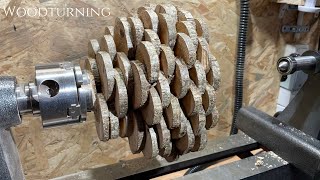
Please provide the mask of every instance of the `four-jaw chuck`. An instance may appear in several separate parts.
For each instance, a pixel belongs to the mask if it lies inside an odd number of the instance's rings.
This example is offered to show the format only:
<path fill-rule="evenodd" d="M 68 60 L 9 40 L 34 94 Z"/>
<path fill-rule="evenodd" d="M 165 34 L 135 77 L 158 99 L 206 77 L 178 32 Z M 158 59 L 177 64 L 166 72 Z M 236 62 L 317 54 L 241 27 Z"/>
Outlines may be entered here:
<path fill-rule="evenodd" d="M 21 84 L 17 85 L 15 77 L 0 77 L 0 88 L 4 92 L 0 93 L 0 97 L 3 101 L 0 102 L 0 114 L 0 126 L 6 128 L 16 125 L 21 123 L 21 115 L 31 113 L 41 115 L 43 126 L 46 127 L 66 124 L 80 122 L 86 120 L 87 112 L 93 109 L 93 92 L 90 79 L 86 71 L 81 69 L 79 65 L 68 62 L 60 63 L 45 65 L 39 65 L 35 67 L 35 83 L 31 82 L 26 84 Z"/>

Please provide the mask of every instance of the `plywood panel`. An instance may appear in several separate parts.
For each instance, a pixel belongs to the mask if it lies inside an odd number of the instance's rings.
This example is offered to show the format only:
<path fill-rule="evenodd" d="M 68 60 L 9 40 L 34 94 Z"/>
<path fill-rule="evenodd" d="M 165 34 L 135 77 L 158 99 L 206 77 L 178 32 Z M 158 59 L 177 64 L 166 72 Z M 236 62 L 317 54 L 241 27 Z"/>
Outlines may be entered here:
<path fill-rule="evenodd" d="M 0 2 L 0 75 L 16 75 L 21 83 L 32 80 L 35 64 L 52 62 L 69 61 L 85 57 L 87 53 L 87 43 L 89 39 L 102 37 L 105 25 L 112 25 L 116 16 L 127 16 L 133 12 L 132 8 L 136 8 L 146 3 L 146 0 L 134 0 L 130 1 L 122 0 L 72 0 L 62 1 L 42 0 L 38 1 L 26 0 L 8 0 Z M 98 140 L 95 129 L 94 118 L 91 112 L 86 123 L 46 129 L 42 129 L 40 119 L 36 117 L 26 116 L 22 124 L 12 130 L 14 134 L 27 179 L 45 179 L 68 174 L 89 168 L 101 166 L 122 160 L 136 157 L 141 155 L 132 155 L 128 147 L 127 139 L 118 139 L 109 141 L 105 143 Z M 251 10 L 245 78 L 245 105 L 252 105 L 271 114 L 275 113 L 275 107 L 279 84 L 279 76 L 275 69 L 275 63 L 279 56 L 280 45 L 293 38 L 280 36 L 279 31 L 281 24 L 278 17 L 279 4 L 258 0 L 251 0 Z M 230 0 L 189 0 L 179 1 L 157 0 L 152 3 L 169 2 L 191 11 L 194 16 L 203 17 L 209 26 L 211 38 L 210 48 L 220 63 L 222 76 L 222 83 L 218 95 L 218 107 L 221 115 L 221 119 L 216 128 L 209 132 L 209 138 L 228 135 L 233 112 L 234 84 L 238 15 L 238 1 Z M 80 8 L 103 7 L 110 8 L 111 16 L 107 17 L 76 18 L 72 17 L 42 17 L 38 18 L 26 17 L 21 18 L 15 17 L 6 17 L 2 8 L 9 6 L 26 7 L 76 7 Z"/>

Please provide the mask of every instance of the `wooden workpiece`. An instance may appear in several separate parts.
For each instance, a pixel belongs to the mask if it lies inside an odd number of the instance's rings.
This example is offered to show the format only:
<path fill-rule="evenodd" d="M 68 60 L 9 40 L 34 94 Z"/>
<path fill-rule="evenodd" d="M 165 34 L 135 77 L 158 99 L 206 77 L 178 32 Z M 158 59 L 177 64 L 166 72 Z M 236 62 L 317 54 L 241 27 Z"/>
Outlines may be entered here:
<path fill-rule="evenodd" d="M 207 82 L 206 79 L 206 74 L 204 69 L 201 63 L 197 60 L 192 68 L 189 69 L 189 74 L 190 78 L 194 83 L 198 89 L 201 95 L 202 94 L 203 94 L 205 90 Z"/>
<path fill-rule="evenodd" d="M 202 131 L 201 130 L 205 129 L 206 123 L 206 118 L 205 113 L 202 107 L 201 106 L 199 113 L 198 113 L 194 115 L 189 117 L 189 119 L 194 135 L 200 135 L 198 134 Z"/>
<path fill-rule="evenodd" d="M 139 11 L 138 9 L 138 15 L 141 20 L 143 24 L 145 29 L 151 29 L 157 33 L 158 31 L 158 23 L 159 25 L 158 15 L 152 10 L 141 10 Z"/>
<path fill-rule="evenodd" d="M 155 83 L 158 80 L 160 67 L 158 55 L 154 46 L 151 42 L 147 41 L 142 41 L 138 46 L 136 52 L 136 59 L 140 61 L 145 65 L 146 69 L 148 82 L 151 84 Z"/>
<path fill-rule="evenodd" d="M 170 87 L 168 81 L 162 72 L 160 72 L 159 75 L 159 79 L 155 87 L 160 97 L 162 103 L 162 107 L 164 108 L 168 107 L 171 101 L 171 96 Z"/>
<path fill-rule="evenodd" d="M 164 74 L 165 76 L 168 80 L 169 84 L 170 84 L 173 77 L 173 76 L 175 69 L 175 59 L 174 53 L 170 48 L 169 46 L 165 45 L 161 45 L 161 50 L 159 60 L 160 58 L 160 69 Z"/>
<path fill-rule="evenodd" d="M 142 40 L 144 35 L 144 27 L 142 21 L 137 17 L 128 17 L 128 21 L 131 27 L 131 33 L 132 41 L 134 48 L 135 50 L 137 46 Z"/>
<path fill-rule="evenodd" d="M 113 92 L 114 86 L 114 71 L 111 58 L 109 54 L 107 52 L 99 51 L 97 54 L 96 60 L 101 82 L 102 92 L 104 95 L 106 100 L 109 100 Z"/>
<path fill-rule="evenodd" d="M 187 66 L 188 69 L 190 69 L 194 64 L 196 60 L 196 48 L 193 43 L 193 42 L 189 36 L 184 33 L 177 33 L 177 38 L 174 50 L 176 57 L 183 59 L 183 60 Z"/>
<path fill-rule="evenodd" d="M 110 36 L 114 37 L 114 27 L 112 26 L 106 26 L 105 29 L 105 35 L 112 35 Z"/>
<path fill-rule="evenodd" d="M 199 46 L 198 45 L 198 42 L 196 28 L 194 25 L 193 21 L 178 21 L 176 25 L 176 29 L 178 33 L 184 33 L 190 37 L 195 47 Z"/>
<path fill-rule="evenodd" d="M 158 4 L 155 9 L 155 11 L 157 14 L 164 13 L 162 14 L 167 14 L 174 19 L 174 24 L 176 23 L 178 18 L 177 15 L 177 10 L 175 6 L 171 4 Z"/>
<path fill-rule="evenodd" d="M 130 61 L 133 74 L 134 87 L 132 99 L 132 105 L 134 109 L 137 109 L 143 106 L 147 100 L 148 96 L 148 92 L 150 87 L 150 85 L 148 82 L 144 73 L 144 66 L 140 61 L 136 60 L 137 61 Z"/>
<path fill-rule="evenodd" d="M 210 69 L 206 76 L 206 78 L 209 84 L 213 86 L 215 90 L 219 89 L 221 81 L 220 67 L 219 66 L 218 62 L 217 62 L 215 57 L 211 54 L 209 54 L 209 59 Z"/>
<path fill-rule="evenodd" d="M 187 117 L 184 114 L 184 113 L 180 107 L 180 122 L 181 120 L 180 126 L 171 130 L 171 138 L 174 139 L 179 139 L 181 138 L 186 134 L 187 130 L 186 121 L 188 121 Z"/>
<path fill-rule="evenodd" d="M 130 59 L 134 58 L 134 49 L 133 44 L 131 38 L 131 28 L 127 18 L 123 17 L 119 18 L 116 18 L 115 20 L 114 33 L 114 39 L 116 46 L 117 51 L 120 52 L 124 52 L 128 57 Z"/>
<path fill-rule="evenodd" d="M 128 108 L 128 98 L 127 89 L 123 80 L 122 76 L 123 76 L 121 71 L 119 68 L 115 68 L 114 71 L 114 78 L 115 82 L 114 91 L 115 95 L 114 96 L 114 100 L 116 116 L 119 118 L 123 118 L 126 116 Z"/>
<path fill-rule="evenodd" d="M 205 126 L 208 130 L 214 127 L 215 127 L 219 120 L 219 114 L 217 108 L 218 107 L 214 107 L 213 113 L 210 114 L 206 116 L 206 126 Z"/>
<path fill-rule="evenodd" d="M 206 88 L 204 94 L 202 94 L 202 103 L 205 113 L 206 117 L 207 116 L 213 112 L 216 105 L 216 93 L 214 89 L 210 84 L 206 83 Z"/>
<path fill-rule="evenodd" d="M 198 39 L 197 56 L 197 60 L 199 60 L 203 67 L 205 71 L 205 73 L 208 73 L 210 69 L 209 58 L 209 46 L 205 38 L 201 37 L 196 38 Z"/>
<path fill-rule="evenodd" d="M 109 112 L 107 104 L 105 99 L 104 98 L 103 94 L 98 93 L 96 97 L 97 98 L 96 102 L 94 106 L 94 112 L 96 121 L 95 122 L 96 126 L 96 130 L 99 138 L 101 141 L 105 141 L 109 140 L 110 137 L 109 132 L 109 127 L 110 123 L 109 116 Z"/>
<path fill-rule="evenodd" d="M 158 34 L 162 44 L 168 45 L 171 49 L 173 49 L 175 45 L 176 41 L 176 37 L 177 33 L 176 28 L 176 20 L 171 16 L 167 14 L 158 13 L 159 25 L 158 30 Z"/>
<path fill-rule="evenodd" d="M 204 149 L 206 147 L 208 139 L 206 130 L 204 129 L 198 134 L 200 135 L 196 135 L 195 138 L 195 143 L 192 149 L 190 150 L 193 152 L 200 151 Z"/>
<path fill-rule="evenodd" d="M 157 137 L 155 132 L 153 128 L 148 128 L 148 127 L 146 124 L 145 131 L 145 145 L 143 150 L 142 150 L 144 157 L 149 158 L 149 159 L 152 158 L 156 157 L 159 153 L 158 145 L 157 141 Z"/>
<path fill-rule="evenodd" d="M 175 141 L 175 144 L 177 149 L 181 155 L 185 154 L 189 152 L 190 152 L 193 147 L 195 143 L 195 136 L 194 136 L 192 128 L 189 122 L 190 121 L 186 121 L 187 131 L 185 135 L 181 138 Z"/>
<path fill-rule="evenodd" d="M 133 154 L 139 153 L 144 148 L 145 138 L 144 140 L 145 134 L 145 125 L 143 122 L 142 117 L 139 111 L 129 111 L 128 114 L 129 123 L 130 121 L 132 124 L 132 132 L 128 137 L 130 149 Z"/>
<path fill-rule="evenodd" d="M 159 122 L 155 127 L 154 125 L 154 129 L 157 135 L 158 145 L 159 150 L 161 149 L 165 152 L 162 152 L 162 154 L 169 155 L 171 152 L 172 147 L 171 140 L 170 130 L 168 129 L 165 121 L 163 116 L 161 116 L 160 124 Z"/>
<path fill-rule="evenodd" d="M 94 89 L 96 89 L 96 92 L 99 93 L 101 92 L 101 82 L 99 72 L 96 61 L 95 59 L 88 57 L 89 58 L 85 59 L 85 69 L 93 75 L 94 79 L 95 86 Z"/>
<path fill-rule="evenodd" d="M 88 43 L 88 57 L 95 58 L 96 58 L 96 55 L 99 50 L 100 52 L 100 46 L 98 40 L 94 39 L 91 39 Z"/>
<path fill-rule="evenodd" d="M 160 98 L 155 88 L 153 87 L 151 87 L 149 91 L 149 93 L 147 101 L 144 106 L 141 109 L 140 108 L 143 119 L 146 123 L 146 124 L 150 126 L 155 125 L 160 123 L 162 116 L 162 106 Z"/>
<path fill-rule="evenodd" d="M 156 50 L 158 56 L 160 53 L 160 48 L 161 44 L 158 34 L 154 31 L 150 29 L 145 29 L 144 34 L 144 41 L 148 41 L 151 42 Z"/>
<path fill-rule="evenodd" d="M 113 39 L 113 36 L 109 35 L 105 35 L 101 38 L 100 43 L 100 50 L 103 51 L 108 52 L 110 56 L 112 61 L 113 61 L 117 52 L 115 43 Z"/>
<path fill-rule="evenodd" d="M 210 35 L 209 29 L 206 23 L 203 19 L 199 18 L 195 18 L 197 19 L 194 19 L 196 26 L 197 35 L 202 37 L 205 38 L 208 43 L 210 42 L 210 37 L 209 33 Z"/>
<path fill-rule="evenodd" d="M 173 95 L 171 93 L 171 102 L 170 104 L 167 108 L 163 109 L 163 112 L 164 118 L 166 122 L 167 126 L 169 129 L 173 129 L 179 127 L 181 122 L 181 116 L 179 100 Z"/>
<path fill-rule="evenodd" d="M 175 68 L 174 77 L 170 84 L 171 91 L 176 97 L 180 99 L 184 97 L 187 93 L 190 87 L 191 81 L 189 75 L 188 69 L 187 67 L 181 60 L 177 59 L 176 58 L 175 64 L 176 62 Z"/>
<path fill-rule="evenodd" d="M 110 110 L 109 112 L 109 120 L 110 124 L 109 126 L 110 130 L 109 131 L 110 135 L 110 139 L 115 139 L 119 137 L 119 121 L 118 117 L 114 115 Z"/>

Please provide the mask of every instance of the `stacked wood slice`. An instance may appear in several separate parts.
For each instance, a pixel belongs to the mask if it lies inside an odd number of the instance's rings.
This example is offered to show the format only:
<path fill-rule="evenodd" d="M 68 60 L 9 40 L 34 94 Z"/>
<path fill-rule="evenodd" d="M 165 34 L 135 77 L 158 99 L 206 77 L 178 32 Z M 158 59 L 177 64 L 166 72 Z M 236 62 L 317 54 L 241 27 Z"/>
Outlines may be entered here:
<path fill-rule="evenodd" d="M 105 35 L 99 39 L 90 40 L 88 46 L 88 57 L 86 67 L 92 82 L 96 85 L 95 112 L 97 133 L 101 142 L 120 137 L 128 139 L 132 153 L 143 153 L 145 157 L 150 158 L 160 155 L 169 161 L 175 161 L 179 156 L 189 152 L 200 151 L 207 145 L 207 130 L 216 126 L 219 116 L 216 105 L 216 92 L 220 84 L 220 71 L 218 62 L 209 50 L 209 33 L 208 28 L 204 20 L 198 18 L 194 18 L 190 12 L 176 7 L 170 4 L 155 5 L 151 4 L 139 8 L 135 16 L 116 18 L 114 26 L 105 27 Z"/>

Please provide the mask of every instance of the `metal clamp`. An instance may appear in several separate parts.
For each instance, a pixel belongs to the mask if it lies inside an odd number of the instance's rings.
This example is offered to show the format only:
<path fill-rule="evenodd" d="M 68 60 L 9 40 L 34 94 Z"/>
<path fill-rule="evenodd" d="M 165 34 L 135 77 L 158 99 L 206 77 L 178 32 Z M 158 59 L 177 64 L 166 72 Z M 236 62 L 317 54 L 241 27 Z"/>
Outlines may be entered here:
<path fill-rule="evenodd" d="M 308 32 L 310 31 L 310 27 L 308 26 L 297 26 L 291 25 L 293 26 L 288 25 L 284 25 L 283 27 L 282 25 L 282 32 L 285 33 L 301 33 Z"/>

